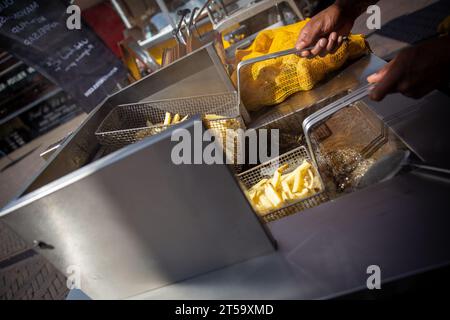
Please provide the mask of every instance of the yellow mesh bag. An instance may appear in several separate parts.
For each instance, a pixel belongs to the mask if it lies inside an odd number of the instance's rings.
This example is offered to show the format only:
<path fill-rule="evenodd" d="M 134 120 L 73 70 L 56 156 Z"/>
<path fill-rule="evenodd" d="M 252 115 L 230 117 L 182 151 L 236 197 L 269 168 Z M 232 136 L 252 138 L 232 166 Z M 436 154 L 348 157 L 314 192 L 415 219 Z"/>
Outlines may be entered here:
<path fill-rule="evenodd" d="M 264 106 L 270 106 L 284 101 L 287 97 L 296 92 L 310 90 L 330 72 L 340 68 L 348 59 L 354 59 L 364 54 L 369 50 L 363 35 L 350 35 L 349 40 L 343 43 L 335 52 L 328 54 L 324 57 L 303 58 L 296 55 L 289 55 L 255 63 L 241 69 L 241 97 L 248 110 L 255 111 Z M 305 20 L 298 23 L 274 29 L 261 31 L 250 47 L 244 50 L 236 50 L 236 56 L 237 62 L 283 50 L 290 49 L 294 47 L 300 31 L 309 20 Z M 236 71 L 232 77 L 236 86 Z"/>

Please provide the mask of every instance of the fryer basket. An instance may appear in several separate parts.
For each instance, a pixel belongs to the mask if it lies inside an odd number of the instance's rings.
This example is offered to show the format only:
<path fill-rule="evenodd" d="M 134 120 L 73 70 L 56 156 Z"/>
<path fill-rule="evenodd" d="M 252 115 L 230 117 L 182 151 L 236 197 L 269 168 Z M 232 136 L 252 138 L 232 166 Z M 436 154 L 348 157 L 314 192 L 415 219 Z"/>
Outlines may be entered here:
<path fill-rule="evenodd" d="M 105 146 L 120 147 L 139 141 L 148 136 L 156 134 L 170 127 L 170 125 L 162 125 L 166 111 L 174 114 L 179 113 L 181 116 L 198 114 L 203 116 L 208 115 L 217 115 L 221 117 L 217 119 L 204 119 L 204 124 L 225 141 L 226 137 L 226 129 L 246 128 L 242 119 L 239 113 L 239 102 L 236 91 L 227 93 L 155 101 L 120 105 L 114 108 L 104 119 L 95 133 L 99 143 Z M 147 120 L 156 125 L 147 126 Z"/>
<path fill-rule="evenodd" d="M 242 173 L 237 176 L 244 189 L 248 189 L 257 183 L 262 179 L 272 175 L 278 167 L 285 164 L 289 164 L 289 168 L 285 171 L 288 173 L 292 171 L 305 160 L 309 161 L 314 169 L 315 173 L 319 178 L 321 185 L 321 191 L 307 198 L 288 204 L 287 205 L 269 212 L 260 212 L 258 213 L 266 223 L 298 212 L 318 205 L 328 200 L 322 179 L 318 170 L 315 164 L 312 160 L 305 146 L 300 146 L 271 160 L 264 163 Z"/>

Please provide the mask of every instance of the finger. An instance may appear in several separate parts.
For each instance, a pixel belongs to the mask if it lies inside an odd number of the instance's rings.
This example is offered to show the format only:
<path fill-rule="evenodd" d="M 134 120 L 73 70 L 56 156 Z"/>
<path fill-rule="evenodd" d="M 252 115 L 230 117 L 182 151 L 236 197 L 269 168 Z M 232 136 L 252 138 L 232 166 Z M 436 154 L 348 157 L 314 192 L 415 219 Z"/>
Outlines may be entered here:
<path fill-rule="evenodd" d="M 337 34 L 336 32 L 332 32 L 329 36 L 328 39 L 328 43 L 326 47 L 326 51 L 329 52 L 331 52 L 334 48 L 337 42 L 338 38 Z"/>
<path fill-rule="evenodd" d="M 305 57 L 307 57 L 311 55 L 311 54 L 310 50 L 304 50 L 300 52 L 300 56 Z"/>
<path fill-rule="evenodd" d="M 335 51 L 341 46 L 343 42 L 343 38 L 342 36 L 338 36 L 336 42 L 336 43 L 334 47 L 331 51 L 331 53 L 337 52 Z"/>
<path fill-rule="evenodd" d="M 375 73 L 367 77 L 367 81 L 370 83 L 376 83 L 381 81 L 385 76 L 389 69 L 389 64 L 387 64 L 381 69 Z"/>
<path fill-rule="evenodd" d="M 397 66 L 394 60 L 387 64 L 380 73 L 382 74 L 377 76 L 382 78 L 377 82 L 377 84 L 374 88 L 370 93 L 370 98 L 376 101 L 380 101 L 388 94 L 396 91 L 397 85 L 399 80 L 401 76 L 401 70 Z"/>
<path fill-rule="evenodd" d="M 312 55 L 316 55 L 319 54 L 325 47 L 326 49 L 327 42 L 328 42 L 326 38 L 321 38 L 316 44 L 312 50 L 311 49 L 311 53 Z"/>
<path fill-rule="evenodd" d="M 296 46 L 297 49 L 300 50 L 312 45 L 317 39 L 320 31 L 320 27 L 315 25 L 312 21 L 309 21 L 305 26 L 300 33 Z"/>

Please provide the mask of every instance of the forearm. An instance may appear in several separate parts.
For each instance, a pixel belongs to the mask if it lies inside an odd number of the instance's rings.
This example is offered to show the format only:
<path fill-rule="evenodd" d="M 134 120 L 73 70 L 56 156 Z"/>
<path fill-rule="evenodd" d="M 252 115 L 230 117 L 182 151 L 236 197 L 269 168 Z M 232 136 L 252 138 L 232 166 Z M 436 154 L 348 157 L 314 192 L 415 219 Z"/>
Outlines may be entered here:
<path fill-rule="evenodd" d="M 378 2 L 380 0 L 336 0 L 334 4 L 341 8 L 341 10 L 350 16 L 354 19 L 355 19 L 365 12 L 368 6 L 372 5 Z"/>

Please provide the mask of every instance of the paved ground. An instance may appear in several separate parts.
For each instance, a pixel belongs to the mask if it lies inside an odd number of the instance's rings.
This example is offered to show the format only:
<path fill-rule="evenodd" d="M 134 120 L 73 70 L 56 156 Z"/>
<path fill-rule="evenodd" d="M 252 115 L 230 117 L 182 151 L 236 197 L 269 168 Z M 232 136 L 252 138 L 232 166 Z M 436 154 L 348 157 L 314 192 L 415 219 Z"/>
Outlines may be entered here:
<path fill-rule="evenodd" d="M 25 244 L 25 242 L 8 227 L 4 224 L 0 222 L 0 300 L 11 299 L 38 299 L 43 300 L 64 299 L 68 292 L 64 275 L 59 272 L 48 262 L 31 248 Z"/>
<path fill-rule="evenodd" d="M 57 270 L 41 256 L 34 251 L 31 246 L 26 244 L 13 230 L 0 221 L 0 300 L 9 299 L 64 299 L 68 292 L 64 275 Z M 38 156 L 49 145 L 63 137 L 71 131 L 77 128 L 86 115 L 81 115 L 14 152 L 9 156 L 14 160 L 26 156 L 13 166 L 8 167 L 9 160 L 5 158 L 0 159 L 0 208 L 13 198 L 23 186 L 46 162 Z"/>
<path fill-rule="evenodd" d="M 59 272 L 41 256 L 34 252 L 31 247 L 26 245 L 24 241 L 0 221 L 0 299 L 64 299 L 68 291 L 66 287 L 64 275 Z M 8 167 L 8 159 L 4 158 L 0 159 L 0 208 L 10 201 L 30 178 L 37 173 L 45 163 L 38 155 L 48 146 L 76 128 L 87 115 L 83 115 L 35 140 L 31 143 L 16 151 L 9 156 L 13 159 L 24 158 L 12 166 Z M 371 34 L 368 40 L 374 53 L 379 56 L 386 57 L 409 44 L 380 34 L 374 33 L 366 28 L 366 17 L 362 16 L 356 21 L 353 32 Z M 382 25 L 387 23 L 402 15 L 411 13 L 436 2 L 432 0 L 419 0 L 415 1 L 405 0 L 392 1 L 382 0 L 378 3 L 382 9 Z"/>

